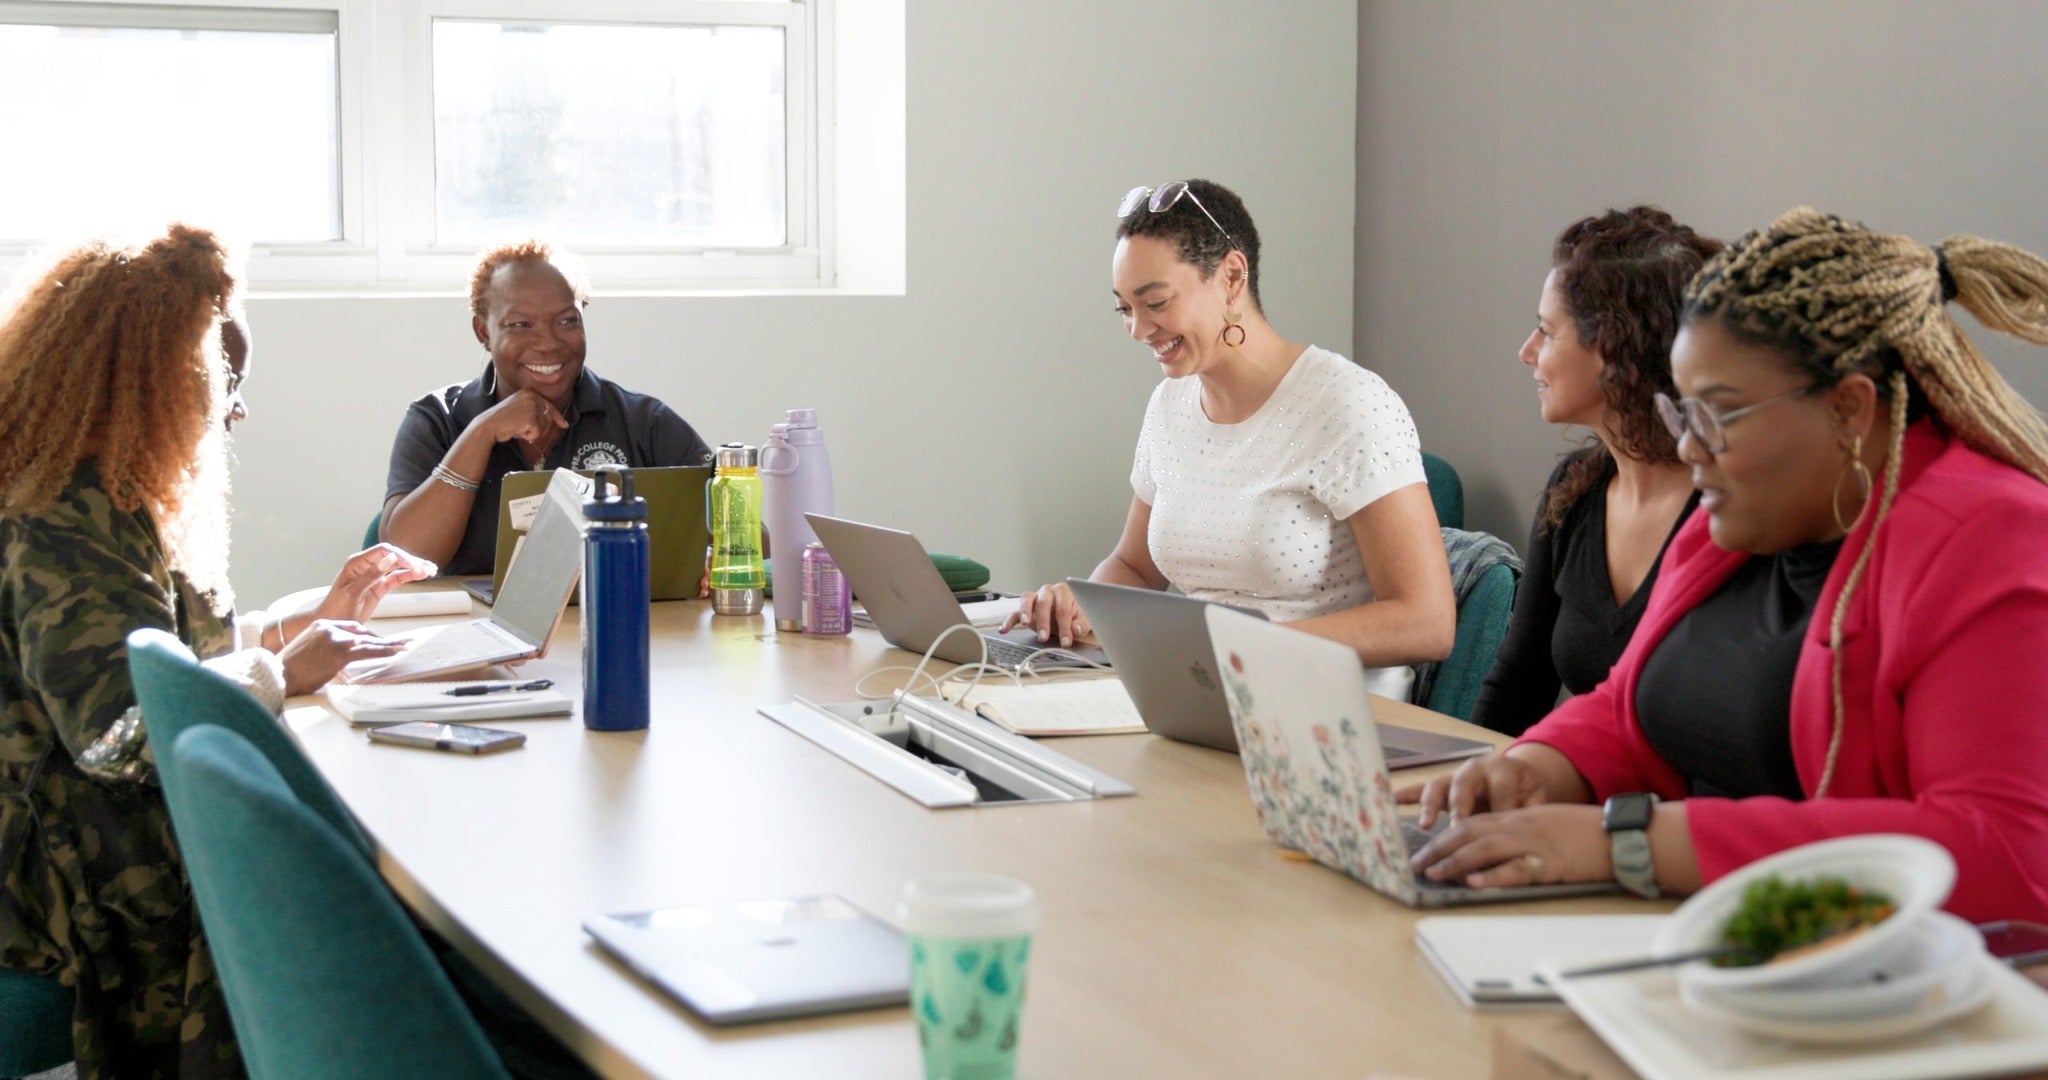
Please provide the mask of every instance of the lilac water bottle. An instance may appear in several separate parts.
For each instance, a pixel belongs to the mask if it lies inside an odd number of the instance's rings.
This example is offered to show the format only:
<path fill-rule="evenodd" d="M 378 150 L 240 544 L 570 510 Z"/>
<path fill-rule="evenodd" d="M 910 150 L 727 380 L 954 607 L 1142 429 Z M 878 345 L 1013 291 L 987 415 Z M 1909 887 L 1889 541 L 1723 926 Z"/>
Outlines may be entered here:
<path fill-rule="evenodd" d="M 799 561 L 806 547 L 818 539 L 804 518 L 804 513 L 832 514 L 834 505 L 831 465 L 814 409 L 791 409 L 761 452 L 759 469 L 763 486 L 763 514 L 778 571 L 786 571 L 792 584 L 798 580 Z"/>
<path fill-rule="evenodd" d="M 604 731 L 624 731 L 648 728 L 650 719 L 650 567 L 646 501 L 634 494 L 630 471 L 607 469 L 595 472 L 590 500 L 585 503 L 585 555 L 581 602 L 584 672 L 583 720 L 587 728 Z"/>

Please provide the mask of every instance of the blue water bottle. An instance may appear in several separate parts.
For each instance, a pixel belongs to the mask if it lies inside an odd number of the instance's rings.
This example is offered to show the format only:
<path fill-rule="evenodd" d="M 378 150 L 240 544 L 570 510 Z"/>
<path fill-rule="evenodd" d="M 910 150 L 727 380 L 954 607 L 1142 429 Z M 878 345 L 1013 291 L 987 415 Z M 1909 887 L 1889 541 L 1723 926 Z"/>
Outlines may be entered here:
<path fill-rule="evenodd" d="M 634 495 L 631 473 L 620 468 L 596 471 L 590 500 L 585 503 L 585 560 L 581 586 L 584 702 L 583 717 L 586 728 L 605 732 L 646 729 L 650 720 L 650 656 L 649 652 L 650 564 L 645 500 Z"/>

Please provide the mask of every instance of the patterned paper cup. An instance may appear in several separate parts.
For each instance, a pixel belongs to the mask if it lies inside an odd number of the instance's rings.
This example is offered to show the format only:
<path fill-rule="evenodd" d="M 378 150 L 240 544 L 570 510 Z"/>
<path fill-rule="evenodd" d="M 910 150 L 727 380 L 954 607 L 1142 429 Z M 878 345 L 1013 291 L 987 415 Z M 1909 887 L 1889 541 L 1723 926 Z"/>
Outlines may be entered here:
<path fill-rule="evenodd" d="M 918 1023 L 927 1080 L 1009 1080 L 1014 1074 L 1031 937 L 1039 918 L 1032 887 L 1014 879 L 974 873 L 941 873 L 918 878 L 906 884 L 896 913 L 910 943 L 912 972 L 911 1007 Z"/>

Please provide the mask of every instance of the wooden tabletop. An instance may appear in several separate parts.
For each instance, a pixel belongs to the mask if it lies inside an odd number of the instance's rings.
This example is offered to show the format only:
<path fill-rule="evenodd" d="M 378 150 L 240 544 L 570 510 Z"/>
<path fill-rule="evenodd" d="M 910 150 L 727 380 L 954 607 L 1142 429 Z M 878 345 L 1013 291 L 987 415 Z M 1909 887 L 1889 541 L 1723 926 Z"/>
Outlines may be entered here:
<path fill-rule="evenodd" d="M 919 1069 L 915 1024 L 903 1007 L 724 1030 L 709 1026 L 599 952 L 579 926 L 598 913 L 834 892 L 887 918 L 906 879 L 937 870 L 977 870 L 1019 877 L 1036 888 L 1045 919 L 1034 946 L 1019 1063 L 1022 1076 L 1485 1076 L 1497 1020 L 1462 1007 L 1413 946 L 1414 912 L 1327 868 L 1284 859 L 1259 829 L 1236 756 L 1145 734 L 1057 740 L 1057 749 L 1138 787 L 1137 797 L 1070 803 L 930 811 L 754 711 L 797 695 L 846 702 L 860 676 L 882 665 L 914 661 L 869 631 L 819 640 L 774 632 L 771 617 L 716 617 L 704 601 L 653 605 L 653 726 L 639 733 L 593 733 L 571 719 L 500 721 L 530 735 L 526 748 L 479 758 L 374 744 L 316 703 L 287 711 L 295 732 L 380 847 L 380 868 L 402 898 L 606 1076 L 911 1076 Z M 572 608 L 549 657 L 521 667 L 580 698 L 580 650 Z M 1379 721 L 1500 739 L 1412 705 L 1381 701 Z M 1611 897 L 1492 908 L 1497 913 L 1645 911 L 1643 903 Z"/>

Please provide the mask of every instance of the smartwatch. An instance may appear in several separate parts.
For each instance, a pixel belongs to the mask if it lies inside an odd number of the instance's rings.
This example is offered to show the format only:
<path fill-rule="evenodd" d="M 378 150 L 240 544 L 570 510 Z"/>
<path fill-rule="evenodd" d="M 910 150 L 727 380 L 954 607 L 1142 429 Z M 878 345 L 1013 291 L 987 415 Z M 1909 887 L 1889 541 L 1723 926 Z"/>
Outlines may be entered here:
<path fill-rule="evenodd" d="M 1604 804 L 1602 824 L 1609 837 L 1613 870 L 1616 881 L 1631 893 L 1647 898 L 1657 898 L 1661 893 L 1656 881 L 1647 831 L 1658 796 L 1647 793 L 1628 793 L 1611 796 Z"/>

